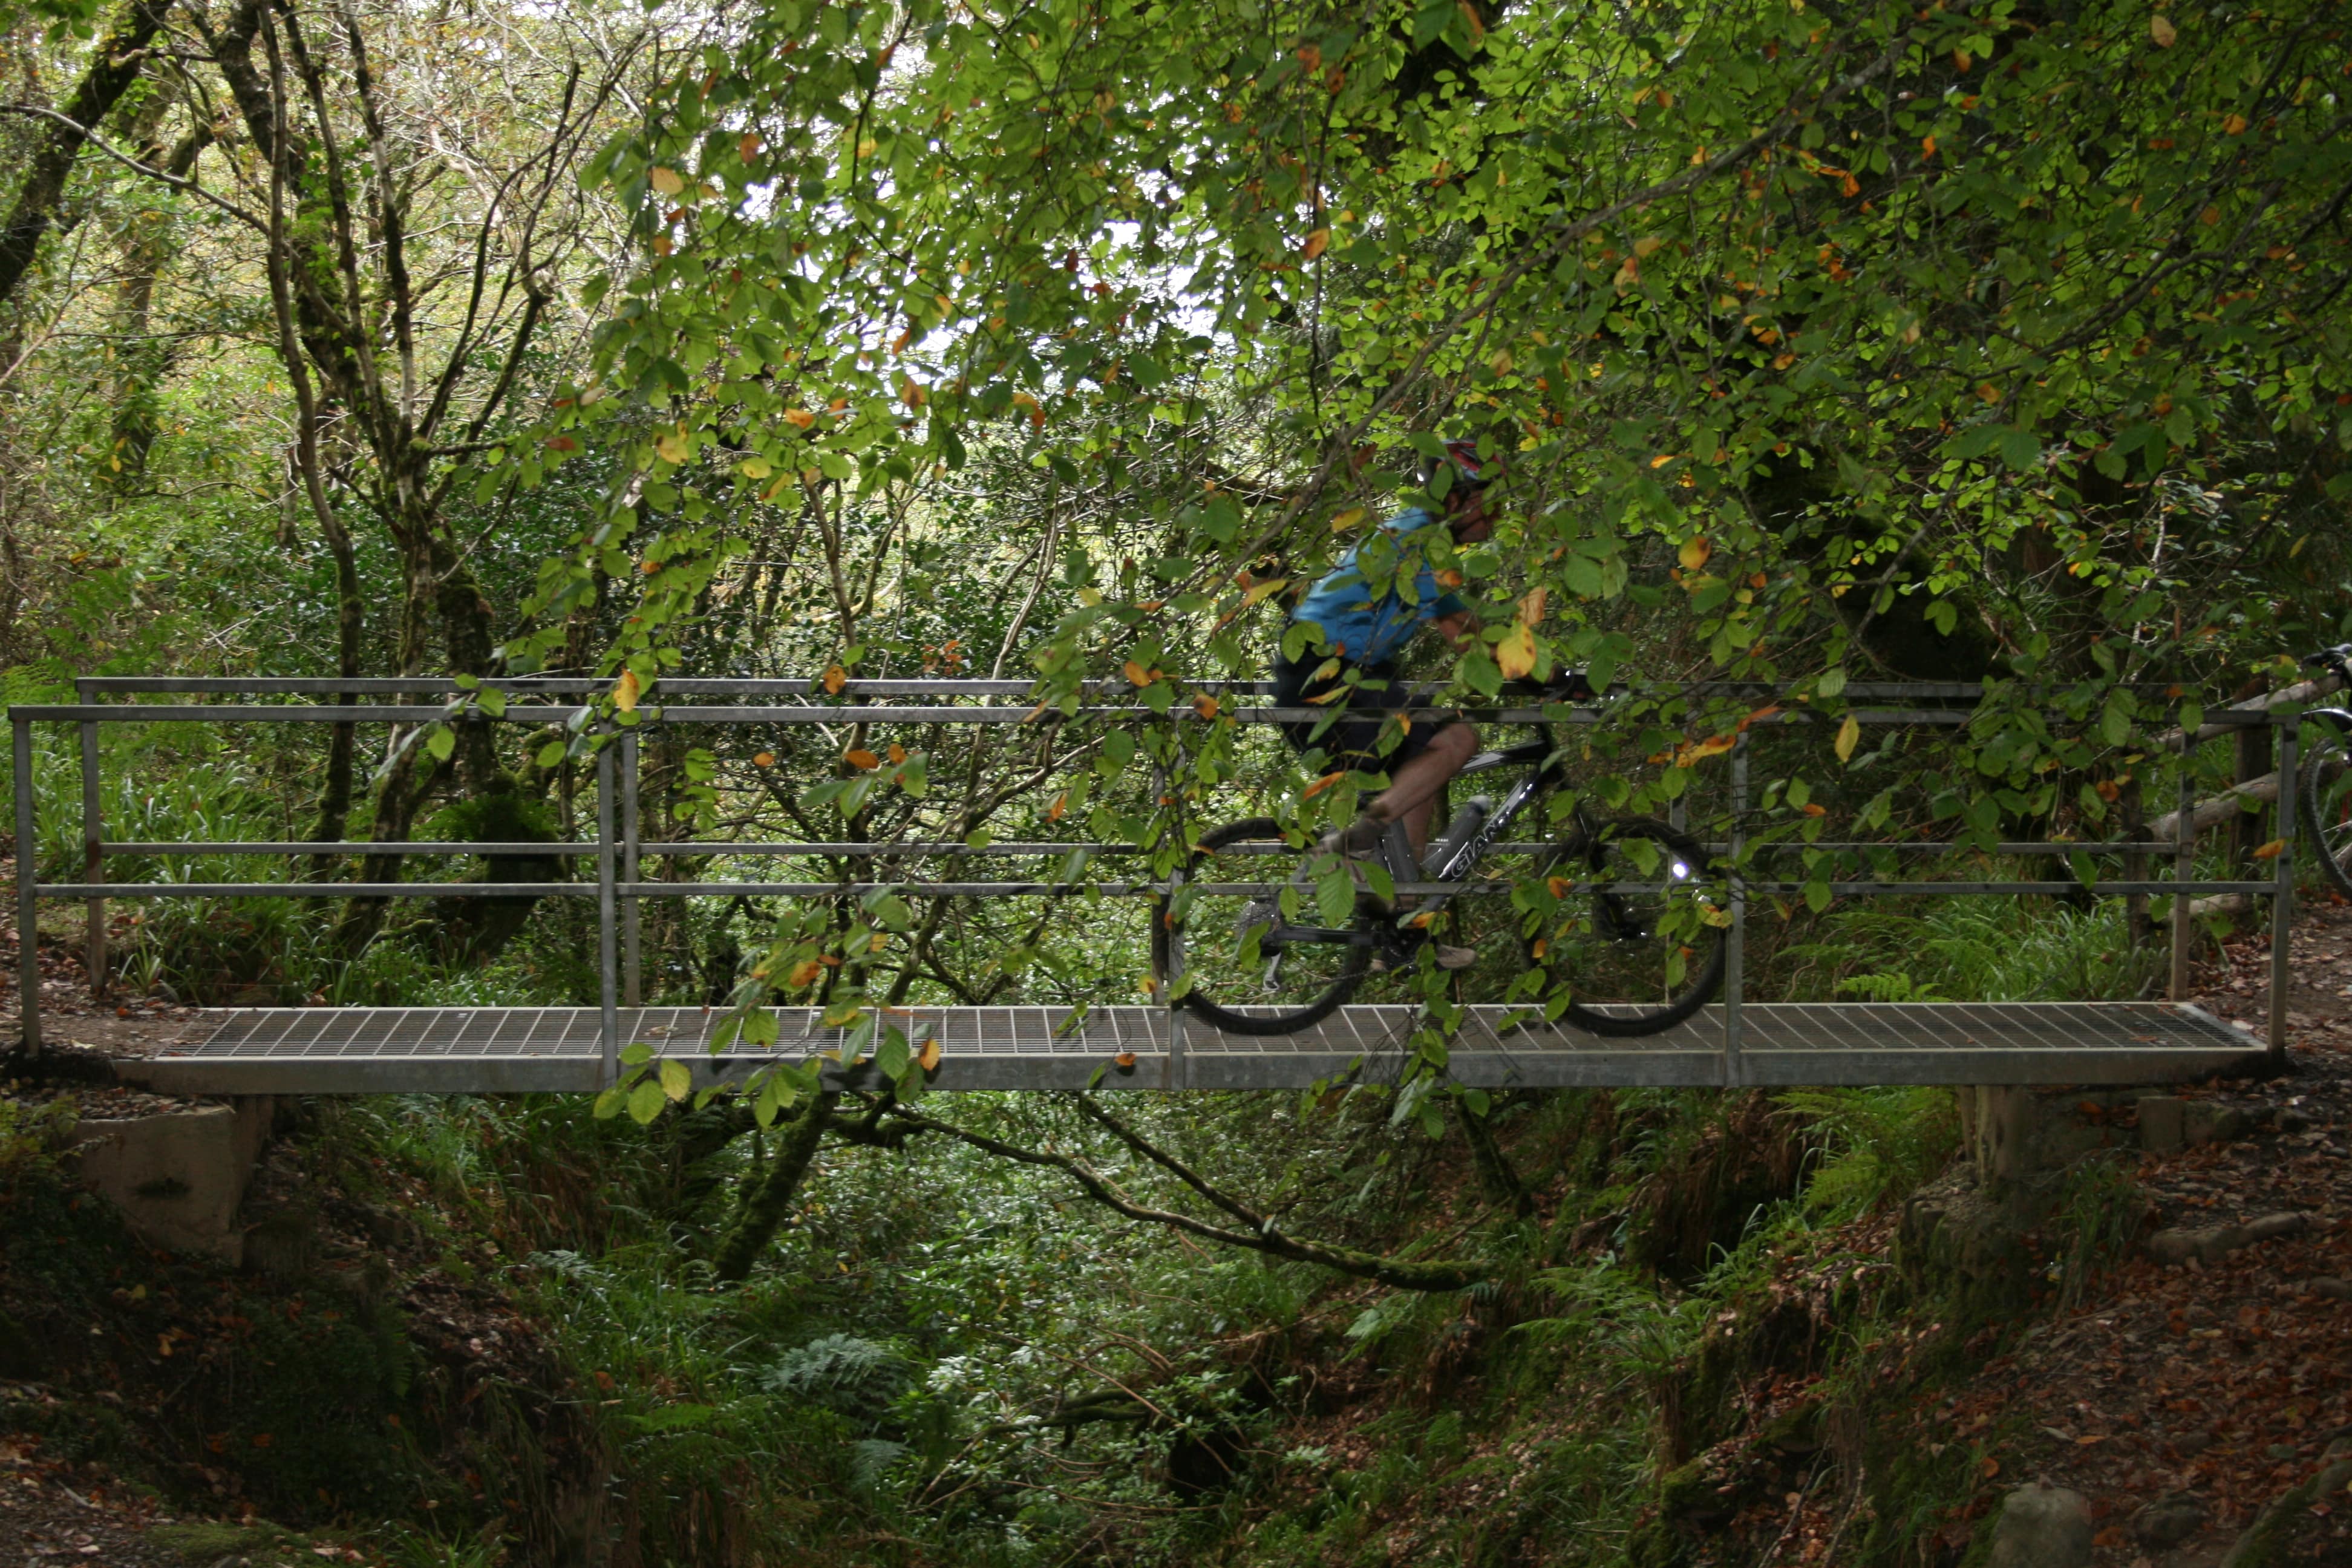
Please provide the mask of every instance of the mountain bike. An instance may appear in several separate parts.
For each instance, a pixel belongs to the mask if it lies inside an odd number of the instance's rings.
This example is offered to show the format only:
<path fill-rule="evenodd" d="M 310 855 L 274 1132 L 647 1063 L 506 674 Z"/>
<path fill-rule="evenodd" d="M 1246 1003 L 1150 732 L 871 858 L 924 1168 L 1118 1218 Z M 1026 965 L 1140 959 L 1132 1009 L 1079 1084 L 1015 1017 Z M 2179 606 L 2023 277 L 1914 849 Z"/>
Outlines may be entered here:
<path fill-rule="evenodd" d="M 2303 823 L 2312 840 L 2322 867 L 2341 894 L 2352 899 L 2352 711 L 2340 707 L 2305 710 L 2304 721 L 2323 726 L 2323 736 L 2310 746 L 2297 790 Z M 2346 644 L 2306 657 L 2305 665 L 2334 676 L 2352 689 L 2352 644 Z"/>
<path fill-rule="evenodd" d="M 1373 868 L 1320 849 L 1269 816 L 1235 821 L 1201 835 L 1173 887 L 1154 900 L 1152 925 L 1154 974 L 1198 1016 L 1234 1034 L 1278 1037 L 1308 1028 L 1356 995 L 1372 976 L 1411 974 L 1435 942 L 1439 921 L 1474 892 L 1482 905 L 1509 888 L 1508 975 L 1495 1000 L 1527 1002 L 1527 1020 L 1561 1017 L 1598 1036 L 1653 1035 L 1685 1021 L 1716 995 L 1723 978 L 1730 904 L 1727 871 L 1696 837 L 1669 823 L 1646 817 L 1602 817 L 1578 799 L 1517 878 L 1480 877 L 1513 826 L 1566 783 L 1564 754 L 1547 727 L 1546 738 L 1475 756 L 1456 777 L 1524 770 L 1500 795 L 1468 801 L 1415 865 L 1402 827 L 1392 827 Z"/>

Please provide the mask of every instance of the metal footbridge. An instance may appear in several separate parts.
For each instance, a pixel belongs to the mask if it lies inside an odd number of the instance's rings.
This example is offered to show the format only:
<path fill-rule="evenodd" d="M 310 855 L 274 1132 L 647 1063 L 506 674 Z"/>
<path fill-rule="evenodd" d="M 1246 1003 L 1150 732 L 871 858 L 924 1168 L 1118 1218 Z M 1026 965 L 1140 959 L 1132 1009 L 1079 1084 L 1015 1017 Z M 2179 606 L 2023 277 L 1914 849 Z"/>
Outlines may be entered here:
<path fill-rule="evenodd" d="M 1726 1058 L 1726 1008 L 1720 1004 L 1664 1034 L 1623 1041 L 1527 1020 L 1527 1008 L 1472 1007 L 1450 1045 L 1449 1074 L 1477 1088 L 1713 1085 L 1790 1086 L 2163 1082 L 2232 1066 L 2256 1048 L 2246 1034 L 2193 1007 L 2165 1003 L 1752 1004 L 1745 1005 L 1738 1057 Z M 317 1008 L 227 1010 L 203 1041 L 163 1057 L 118 1064 L 124 1075 L 164 1093 L 205 1094 L 593 1091 L 608 1082 L 597 1008 Z M 915 1007 L 892 1016 L 917 1046 L 935 1039 L 941 1050 L 929 1086 L 937 1090 L 1119 1089 L 1266 1089 L 1390 1078 L 1410 1058 L 1417 1010 L 1407 1006 L 1350 1005 L 1307 1032 L 1275 1037 L 1230 1035 L 1160 1006 L 1114 1005 L 1082 1010 L 1039 1006 Z M 776 1057 L 766 1051 L 709 1052 L 721 1010 L 656 1007 L 623 1011 L 619 1034 L 693 1064 L 704 1083 L 740 1076 Z M 789 1059 L 841 1055 L 845 1031 L 822 1028 L 814 1011 L 788 1011 L 777 1051 Z M 866 1069 L 833 1068 L 827 1077 L 843 1087 L 858 1087 Z"/>
<path fill-rule="evenodd" d="M 462 711 L 470 722 L 596 724 L 604 682 L 558 679 L 481 682 L 503 694 L 502 711 L 470 710 L 456 681 L 101 678 L 80 680 L 77 703 L 13 707 L 15 778 L 33 776 L 35 725 L 68 722 L 79 730 L 84 880 L 45 883 L 20 856 L 16 929 L 32 932 L 41 899 L 86 903 L 89 974 L 106 983 L 106 901 L 177 897 L 547 897 L 595 900 L 601 1000 L 589 1007 L 327 1007 L 215 1009 L 159 1054 L 118 1062 L 121 1076 L 163 1091 L 194 1095 L 593 1091 L 616 1080 L 623 1047 L 642 1042 L 709 1082 L 741 1077 L 767 1061 L 823 1059 L 830 1079 L 856 1088 L 873 1069 L 844 1056 L 851 1041 L 812 1009 L 779 1008 L 776 1045 L 709 1049 L 725 1010 L 640 1005 L 639 911 L 643 900 L 709 897 L 833 899 L 886 887 L 912 899 L 1068 896 L 1066 882 L 646 879 L 644 863 L 656 857 L 765 857 L 851 866 L 876 856 L 1133 855 L 1128 845 L 641 842 L 637 797 L 640 733 L 652 725 L 1018 723 L 1035 716 L 1027 682 L 957 680 L 667 680 L 595 753 L 595 837 L 567 843 L 150 843 L 108 839 L 100 808 L 99 726 L 112 723 L 326 723 L 417 729 Z M 1544 1023 L 1527 1007 L 1468 1006 L 1446 1040 L 1449 1075 L 1475 1087 L 2151 1083 L 2191 1078 L 2245 1063 L 2265 1047 L 2244 1030 L 2185 1004 L 2190 921 L 2173 920 L 2171 1001 L 2095 1003 L 1762 1003 L 1744 995 L 1744 931 L 1752 898 L 1806 890 L 1748 868 L 1750 729 L 1821 720 L 1822 714 L 1759 706 L 1727 742 L 1731 922 L 1723 999 L 1667 1033 L 1623 1040 Z M 918 1050 L 936 1042 L 935 1089 L 1264 1089 L 1394 1078 L 1414 1058 L 1417 1008 L 1357 1005 L 1297 1035 L 1236 1036 L 1161 1005 L 919 1006 L 884 1011 Z M 2123 876 L 2096 882 L 2100 895 L 2217 897 L 2271 903 L 2273 936 L 2269 1050 L 2285 1049 L 2286 935 L 2293 900 L 2293 812 L 2280 813 L 2285 842 L 2264 879 L 2197 880 L 2191 862 L 2202 818 L 2181 767 L 2181 809 L 2134 842 L 2000 844 L 2002 854 L 2075 857 L 2076 879 L 1835 881 L 1834 896 L 2079 894 L 2083 853 L 2120 858 Z M 112 857 L 383 855 L 558 858 L 593 862 L 594 879 L 534 882 L 107 881 Z M 1845 711 L 1862 724 L 1959 726 L 1972 718 L 1977 687 L 1854 684 Z M 2293 704 L 2210 710 L 2201 729 L 2148 742 L 2179 752 L 2244 727 L 2274 729 L 2282 778 L 2294 776 Z M 37 944 L 20 941 L 19 1032 L 27 1051 L 42 1049 Z M 1194 711 L 1145 708 L 1098 688 L 1080 711 L 1116 722 L 1185 724 Z M 1215 688 L 1225 719 L 1250 724 L 1310 715 L 1244 703 L 1266 689 L 1231 682 Z M 16 790 L 16 844 L 38 844 L 34 790 Z M 1563 721 L 1557 709 L 1492 712 L 1491 722 Z M 1090 890 L 1134 896 L 1150 885 L 1092 882 Z"/>

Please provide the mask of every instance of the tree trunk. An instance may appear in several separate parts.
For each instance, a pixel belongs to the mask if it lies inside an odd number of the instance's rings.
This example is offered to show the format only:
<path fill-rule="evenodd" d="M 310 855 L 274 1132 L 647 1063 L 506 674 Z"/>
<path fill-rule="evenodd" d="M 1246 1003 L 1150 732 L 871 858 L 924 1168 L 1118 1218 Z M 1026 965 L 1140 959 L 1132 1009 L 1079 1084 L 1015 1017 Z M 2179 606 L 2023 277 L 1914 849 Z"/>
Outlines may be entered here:
<path fill-rule="evenodd" d="M 103 121 L 142 70 L 146 49 L 161 27 L 169 6 L 168 0 L 137 0 L 98 46 L 81 83 L 62 111 L 73 127 L 45 121 L 46 132 L 19 185 L 16 202 L 0 233 L 0 305 L 11 300 L 36 257 L 41 240 L 55 225 L 65 187 L 89 130 Z"/>
<path fill-rule="evenodd" d="M 746 1178 L 736 1213 L 712 1259 L 716 1278 L 724 1283 L 740 1283 L 772 1241 L 817 1151 L 839 1095 L 825 1091 L 803 1102 L 799 1117 L 777 1126 L 775 1145 L 765 1165 Z"/>

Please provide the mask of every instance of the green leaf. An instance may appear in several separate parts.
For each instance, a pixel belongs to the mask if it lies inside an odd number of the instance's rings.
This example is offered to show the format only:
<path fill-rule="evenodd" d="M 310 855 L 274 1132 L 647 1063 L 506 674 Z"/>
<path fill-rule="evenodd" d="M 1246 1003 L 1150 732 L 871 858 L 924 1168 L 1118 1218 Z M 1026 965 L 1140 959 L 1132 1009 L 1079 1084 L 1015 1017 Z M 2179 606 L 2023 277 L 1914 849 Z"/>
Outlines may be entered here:
<path fill-rule="evenodd" d="M 593 1105 L 593 1116 L 599 1120 L 609 1120 L 618 1115 L 626 1102 L 627 1091 L 621 1087 L 604 1089 L 597 1097 Z"/>
<path fill-rule="evenodd" d="M 660 1083 L 650 1079 L 638 1084 L 628 1094 L 627 1108 L 630 1117 L 641 1125 L 649 1124 L 661 1111 L 667 1100 Z"/>
<path fill-rule="evenodd" d="M 654 1053 L 650 1046 L 642 1042 L 633 1042 L 621 1049 L 619 1059 L 624 1065 L 637 1066 L 652 1061 Z"/>
<path fill-rule="evenodd" d="M 683 1100 L 692 1089 L 692 1071 L 684 1062 L 672 1058 L 665 1058 L 659 1063 L 658 1075 L 661 1090 L 672 1101 Z"/>
<path fill-rule="evenodd" d="M 536 766 L 543 771 L 551 770 L 560 765 L 565 756 L 567 749 L 562 742 L 550 742 L 540 748 L 535 758 Z"/>
<path fill-rule="evenodd" d="M 455 733 L 446 724 L 437 724 L 427 732 L 425 747 L 430 755 L 437 761 L 446 761 L 453 755 L 455 748 Z"/>

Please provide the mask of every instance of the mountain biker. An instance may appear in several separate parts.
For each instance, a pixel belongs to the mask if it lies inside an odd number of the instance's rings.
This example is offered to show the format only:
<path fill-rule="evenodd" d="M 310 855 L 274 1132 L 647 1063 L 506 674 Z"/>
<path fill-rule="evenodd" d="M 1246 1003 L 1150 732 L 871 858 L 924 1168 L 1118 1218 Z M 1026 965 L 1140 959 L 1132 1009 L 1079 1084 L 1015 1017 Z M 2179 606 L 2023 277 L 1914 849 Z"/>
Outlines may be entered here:
<path fill-rule="evenodd" d="M 1486 487 L 1503 472 L 1500 458 L 1481 461 L 1474 441 L 1454 440 L 1428 466 L 1426 487 L 1442 490 L 1441 517 L 1413 506 L 1381 522 L 1378 530 L 1397 550 L 1394 581 L 1376 597 L 1353 547 L 1309 589 L 1293 611 L 1273 668 L 1276 707 L 1331 707 L 1332 717 L 1282 723 L 1285 736 L 1302 754 L 1320 746 L 1331 767 L 1389 774 L 1389 786 L 1365 805 L 1355 821 L 1327 835 L 1322 847 L 1357 858 L 1372 854 L 1392 824 L 1402 823 L 1416 859 L 1426 847 L 1434 805 L 1445 784 L 1476 753 L 1477 732 L 1457 715 L 1443 710 L 1405 719 L 1412 699 L 1397 676 L 1401 655 L 1426 624 L 1453 649 L 1465 651 L 1476 641 L 1477 623 L 1469 605 L 1444 588 L 1427 554 L 1430 531 L 1442 524 L 1456 546 L 1481 542 L 1492 534 Z M 1402 730 L 1383 755 L 1378 738 L 1392 715 Z M 1290 626 L 1310 627 L 1299 657 L 1292 659 Z M 1451 958 L 1470 962 L 1466 951 L 1445 950 L 1441 963 Z"/>

